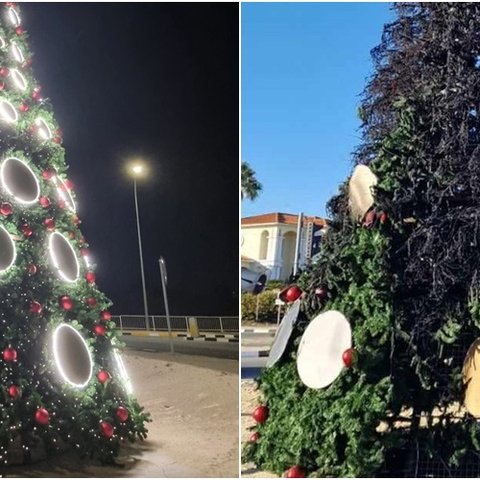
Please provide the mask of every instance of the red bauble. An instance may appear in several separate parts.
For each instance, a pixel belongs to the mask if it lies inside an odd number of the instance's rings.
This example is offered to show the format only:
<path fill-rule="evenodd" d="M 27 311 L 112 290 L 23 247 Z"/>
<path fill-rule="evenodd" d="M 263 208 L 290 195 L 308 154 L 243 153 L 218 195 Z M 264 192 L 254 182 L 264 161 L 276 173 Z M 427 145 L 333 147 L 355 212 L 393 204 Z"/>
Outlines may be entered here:
<path fill-rule="evenodd" d="M 0 70 L 0 75 L 1 77 L 5 77 L 9 75 L 9 69 L 5 67 L 1 67 Z"/>
<path fill-rule="evenodd" d="M 106 382 L 110 379 L 110 375 L 107 371 L 102 369 L 98 372 L 97 377 L 100 383 L 102 383 L 102 384 Z"/>
<path fill-rule="evenodd" d="M 95 298 L 91 297 L 90 297 L 88 298 L 87 298 L 86 302 L 88 306 L 92 307 L 96 306 L 97 302 Z"/>
<path fill-rule="evenodd" d="M 49 421 L 50 418 L 49 413 L 45 408 L 41 407 L 39 408 L 38 408 L 35 414 L 35 421 L 40 425 L 44 426 L 48 425 Z"/>
<path fill-rule="evenodd" d="M 34 314 L 39 314 L 42 312 L 42 308 L 41 304 L 37 301 L 32 301 L 30 304 L 30 312 Z"/>
<path fill-rule="evenodd" d="M 81 255 L 85 257 L 86 256 L 89 254 L 89 250 L 86 248 L 81 248 L 80 251 Z"/>
<path fill-rule="evenodd" d="M 125 422 L 129 417 L 129 412 L 125 407 L 121 406 L 119 406 L 116 411 L 116 416 L 119 420 L 121 422 Z"/>
<path fill-rule="evenodd" d="M 64 310 L 68 311 L 72 310 L 73 306 L 73 301 L 70 296 L 65 295 L 60 298 L 60 305 Z"/>
<path fill-rule="evenodd" d="M 322 300 L 326 298 L 327 296 L 327 289 L 323 287 L 317 287 L 315 290 L 315 295 L 316 295 L 318 299 Z"/>
<path fill-rule="evenodd" d="M 57 144 L 60 144 L 62 141 L 63 140 L 59 137 L 57 136 L 53 138 L 52 141 Z"/>
<path fill-rule="evenodd" d="M 373 226 L 377 217 L 375 210 L 371 210 L 367 212 L 364 218 L 363 226 L 369 228 Z"/>
<path fill-rule="evenodd" d="M 100 424 L 100 428 L 102 436 L 106 438 L 110 438 L 113 436 L 114 432 L 114 428 L 110 423 L 106 421 L 102 421 Z"/>
<path fill-rule="evenodd" d="M 25 103 L 22 102 L 19 106 L 19 110 L 24 113 L 28 111 L 29 110 L 29 106 Z"/>
<path fill-rule="evenodd" d="M 112 316 L 110 312 L 106 310 L 105 310 L 103 311 L 102 311 L 100 315 L 101 315 L 101 319 L 104 321 L 108 321 L 110 320 Z"/>
<path fill-rule="evenodd" d="M 288 289 L 285 294 L 285 299 L 289 302 L 293 302 L 297 300 L 301 295 L 302 294 L 302 290 L 298 287 L 294 285 L 289 288 Z"/>
<path fill-rule="evenodd" d="M 379 216 L 379 220 L 381 224 L 385 224 L 387 222 L 388 218 L 388 214 L 385 212 L 381 212 Z"/>
<path fill-rule="evenodd" d="M 250 437 L 248 442 L 255 443 L 258 441 L 259 437 L 259 433 L 257 432 L 253 432 Z"/>
<path fill-rule="evenodd" d="M 46 219 L 45 219 L 44 223 L 47 228 L 47 229 L 51 231 L 55 229 L 55 222 L 53 218 L 48 218 Z"/>
<path fill-rule="evenodd" d="M 88 271 L 85 277 L 88 283 L 94 283 L 96 279 L 94 272 Z"/>
<path fill-rule="evenodd" d="M 96 335 L 103 336 L 105 335 L 106 331 L 106 329 L 104 325 L 100 324 L 96 324 L 93 329 Z"/>
<path fill-rule="evenodd" d="M 7 347 L 9 348 L 4 349 L 2 354 L 3 356 L 3 360 L 6 362 L 13 362 L 17 360 L 17 352 L 14 348 L 10 347 Z"/>
<path fill-rule="evenodd" d="M 15 33 L 20 36 L 21 34 L 22 36 L 25 32 L 24 28 L 20 26 L 19 26 L 15 29 Z"/>
<path fill-rule="evenodd" d="M 286 478 L 306 478 L 305 471 L 299 466 L 296 465 L 292 467 L 286 472 Z"/>
<path fill-rule="evenodd" d="M 345 350 L 342 355 L 342 360 L 345 366 L 345 367 L 349 368 L 355 363 L 356 359 L 356 353 L 355 349 L 351 348 Z"/>
<path fill-rule="evenodd" d="M 0 91 L 3 91 L 5 87 L 5 83 L 4 82 L 0 82 Z"/>
<path fill-rule="evenodd" d="M 39 201 L 40 205 L 44 208 L 48 208 L 49 207 L 51 203 L 48 197 L 41 196 L 39 199 Z"/>
<path fill-rule="evenodd" d="M 75 232 L 70 231 L 69 234 L 69 238 L 73 240 L 74 238 L 75 240 Z"/>
<path fill-rule="evenodd" d="M 13 399 L 17 398 L 20 396 L 21 390 L 18 386 L 14 385 L 11 385 L 8 389 L 8 395 Z"/>
<path fill-rule="evenodd" d="M 64 182 L 67 189 L 72 190 L 74 189 L 74 184 L 72 180 L 68 179 L 66 179 L 65 182 Z"/>
<path fill-rule="evenodd" d="M 12 214 L 13 212 L 13 208 L 11 204 L 7 202 L 5 202 L 0 205 L 0 213 L 5 216 L 8 216 Z"/>
<path fill-rule="evenodd" d="M 36 265 L 34 264 L 30 264 L 28 267 L 28 271 L 31 275 L 35 275 L 36 274 L 38 269 Z"/>
<path fill-rule="evenodd" d="M 42 176 L 44 180 L 51 180 L 52 178 L 55 174 L 56 173 L 55 170 L 51 169 L 47 169 L 42 172 Z"/>
<path fill-rule="evenodd" d="M 74 225 L 77 226 L 79 225 L 80 221 L 79 217 L 76 215 L 74 215 L 72 219 Z"/>
<path fill-rule="evenodd" d="M 25 225 L 22 225 L 21 229 L 25 237 L 28 238 L 32 236 L 33 232 L 32 228 L 27 224 L 23 224 Z"/>
<path fill-rule="evenodd" d="M 41 89 L 38 85 L 37 87 L 35 87 L 32 93 L 32 97 L 36 102 L 41 101 Z"/>
<path fill-rule="evenodd" d="M 263 405 L 259 405 L 254 411 L 252 415 L 252 416 L 257 423 L 264 423 L 267 419 L 269 411 L 268 407 Z"/>

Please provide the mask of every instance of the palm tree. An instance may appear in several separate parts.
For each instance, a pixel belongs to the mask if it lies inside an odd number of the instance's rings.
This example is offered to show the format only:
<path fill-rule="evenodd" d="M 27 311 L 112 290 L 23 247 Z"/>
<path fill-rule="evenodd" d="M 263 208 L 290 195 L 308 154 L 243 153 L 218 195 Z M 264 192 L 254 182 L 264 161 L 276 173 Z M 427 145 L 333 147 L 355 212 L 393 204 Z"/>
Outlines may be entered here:
<path fill-rule="evenodd" d="M 255 177 L 255 173 L 248 163 L 242 160 L 241 169 L 241 199 L 247 198 L 251 200 L 255 200 L 258 196 L 262 189 L 262 185 Z"/>

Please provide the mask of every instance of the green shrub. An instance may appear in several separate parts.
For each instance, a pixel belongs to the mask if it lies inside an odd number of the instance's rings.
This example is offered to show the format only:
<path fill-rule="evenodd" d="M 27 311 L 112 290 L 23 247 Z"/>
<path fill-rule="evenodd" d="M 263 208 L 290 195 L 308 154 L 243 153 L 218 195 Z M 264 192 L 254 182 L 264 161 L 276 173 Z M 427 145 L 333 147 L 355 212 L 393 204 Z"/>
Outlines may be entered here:
<path fill-rule="evenodd" d="M 277 318 L 277 307 L 275 304 L 275 300 L 277 296 L 277 291 L 266 290 L 258 295 L 259 306 L 258 313 L 258 322 L 276 322 Z M 242 321 L 255 321 L 256 319 L 257 296 L 250 293 L 242 293 L 241 298 L 241 309 Z"/>

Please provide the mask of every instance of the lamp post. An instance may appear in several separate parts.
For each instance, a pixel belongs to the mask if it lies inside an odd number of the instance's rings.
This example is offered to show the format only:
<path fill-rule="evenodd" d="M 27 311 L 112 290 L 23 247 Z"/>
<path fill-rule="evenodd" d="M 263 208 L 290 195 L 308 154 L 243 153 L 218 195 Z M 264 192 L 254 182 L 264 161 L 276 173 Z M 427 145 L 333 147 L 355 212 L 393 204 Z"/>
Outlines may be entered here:
<path fill-rule="evenodd" d="M 142 248 L 141 235 L 139 215 L 138 198 L 137 193 L 137 179 L 142 178 L 146 173 L 146 168 L 141 162 L 135 162 L 130 165 L 129 169 L 130 175 L 133 179 L 134 185 L 134 195 L 136 215 L 137 232 L 138 236 L 138 242 L 140 261 L 142 283 L 144 306 L 144 310 L 146 329 L 150 331 L 149 322 L 148 308 L 146 288 L 143 259 L 143 252 Z"/>

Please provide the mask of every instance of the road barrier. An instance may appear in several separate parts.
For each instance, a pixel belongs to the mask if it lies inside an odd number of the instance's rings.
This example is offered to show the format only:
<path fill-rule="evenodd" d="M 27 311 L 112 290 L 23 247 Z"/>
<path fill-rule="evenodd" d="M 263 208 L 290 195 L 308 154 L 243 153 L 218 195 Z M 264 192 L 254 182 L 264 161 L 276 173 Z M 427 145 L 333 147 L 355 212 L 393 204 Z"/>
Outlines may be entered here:
<path fill-rule="evenodd" d="M 170 316 L 171 327 L 172 331 L 179 331 L 190 332 L 189 324 L 194 322 L 188 320 L 195 317 L 197 326 L 199 332 L 239 333 L 239 317 L 229 316 L 220 316 L 216 317 L 210 316 Z M 147 330 L 147 323 L 144 315 L 121 315 L 119 316 L 112 316 L 112 319 L 120 330 Z M 149 329 L 153 331 L 168 331 L 167 320 L 166 316 L 150 315 L 148 318 Z"/>

